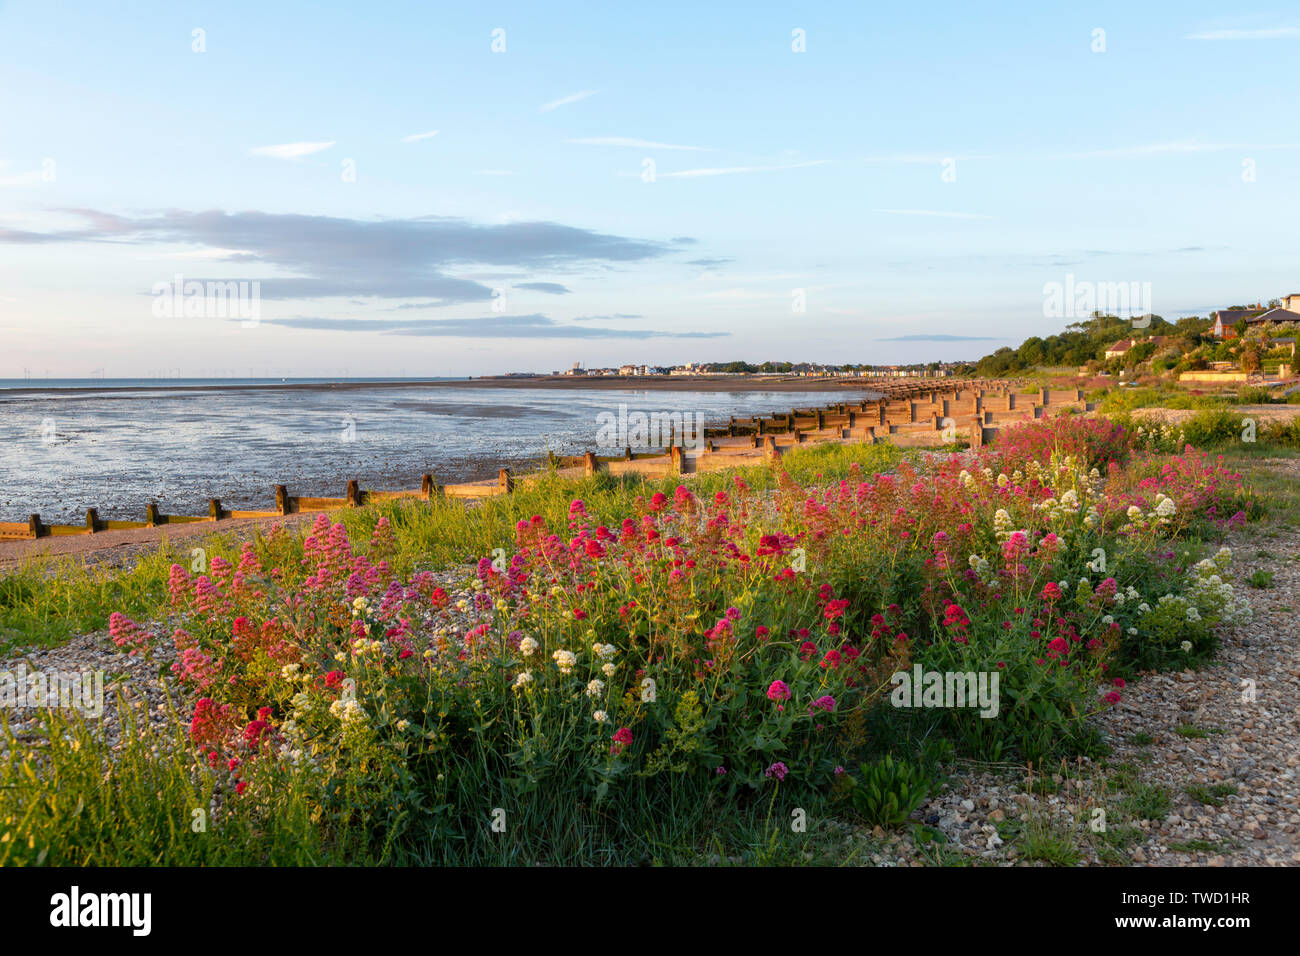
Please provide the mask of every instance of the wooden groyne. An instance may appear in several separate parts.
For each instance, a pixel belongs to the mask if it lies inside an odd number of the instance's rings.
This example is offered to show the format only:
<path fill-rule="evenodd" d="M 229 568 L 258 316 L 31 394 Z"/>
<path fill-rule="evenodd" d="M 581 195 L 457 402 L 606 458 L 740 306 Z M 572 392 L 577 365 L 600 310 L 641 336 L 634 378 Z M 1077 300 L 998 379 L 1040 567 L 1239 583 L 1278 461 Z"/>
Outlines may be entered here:
<path fill-rule="evenodd" d="M 551 473 L 574 478 L 596 474 L 658 476 L 720 470 L 779 458 L 785 450 L 805 443 L 889 441 L 904 447 L 939 447 L 964 441 L 977 448 L 992 440 L 999 426 L 1015 421 L 1042 418 L 1065 409 L 1091 410 L 1080 389 L 1039 389 L 1026 391 L 1013 382 L 980 380 L 855 380 L 844 383 L 859 386 L 866 381 L 883 397 L 760 416 L 732 417 L 725 426 L 706 428 L 690 448 L 674 440 L 662 451 L 635 455 L 629 446 L 616 456 L 600 456 L 590 451 L 577 458 L 551 458 L 552 470 L 515 476 L 509 468 L 500 468 L 495 478 L 439 486 L 432 474 L 423 474 L 420 489 L 388 491 L 362 489 L 356 479 L 348 482 L 342 498 L 293 496 L 285 485 L 274 486 L 274 508 L 269 510 L 230 510 L 217 499 L 209 499 L 208 514 L 196 516 L 163 514 L 156 503 L 147 504 L 143 521 L 102 520 L 96 507 L 87 508 L 84 524 L 46 524 L 34 513 L 24 522 L 0 522 L 0 541 L 98 533 L 104 531 L 331 511 L 392 499 L 481 498 L 508 494 Z"/>

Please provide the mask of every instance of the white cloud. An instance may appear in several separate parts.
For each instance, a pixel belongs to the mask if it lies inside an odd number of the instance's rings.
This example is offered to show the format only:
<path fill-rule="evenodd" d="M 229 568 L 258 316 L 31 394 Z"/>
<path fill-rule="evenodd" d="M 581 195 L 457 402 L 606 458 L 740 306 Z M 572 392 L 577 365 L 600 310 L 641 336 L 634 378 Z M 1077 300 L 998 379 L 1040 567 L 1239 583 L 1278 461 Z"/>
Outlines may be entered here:
<path fill-rule="evenodd" d="M 548 112 L 560 107 L 574 103 L 595 95 L 599 91 L 595 90 L 588 90 L 575 93 L 570 95 L 544 104 L 539 108 L 539 112 Z"/>
<path fill-rule="evenodd" d="M 1242 40 L 1265 39 L 1293 39 L 1300 38 L 1300 27 L 1278 27 L 1263 29 L 1229 29 L 1204 31 L 1186 35 L 1183 39 L 1196 40 Z"/>
<path fill-rule="evenodd" d="M 978 220 L 988 220 L 994 218 L 986 215 L 936 210 L 916 209 L 882 209 L 874 209 L 875 212 L 898 215 Z"/>
<path fill-rule="evenodd" d="M 303 142 L 255 147 L 249 150 L 250 155 L 263 156 L 280 159 L 293 159 L 323 151 L 335 145 L 335 140 L 326 142 Z"/>
<path fill-rule="evenodd" d="M 749 173 L 779 171 L 828 164 L 830 160 L 818 160 L 792 164 L 765 166 L 748 166 L 705 168 L 663 173 L 657 173 L 657 178 L 690 178 Z"/>
<path fill-rule="evenodd" d="M 713 151 L 712 147 L 703 147 L 660 143 L 636 138 L 618 137 L 595 137 L 589 138 L 572 139 L 565 141 L 571 144 L 628 147 L 650 149 L 696 151 Z"/>
<path fill-rule="evenodd" d="M 408 135 L 401 138 L 401 143 L 411 143 L 431 138 L 439 134 L 440 130 L 433 130 L 431 131 Z"/>

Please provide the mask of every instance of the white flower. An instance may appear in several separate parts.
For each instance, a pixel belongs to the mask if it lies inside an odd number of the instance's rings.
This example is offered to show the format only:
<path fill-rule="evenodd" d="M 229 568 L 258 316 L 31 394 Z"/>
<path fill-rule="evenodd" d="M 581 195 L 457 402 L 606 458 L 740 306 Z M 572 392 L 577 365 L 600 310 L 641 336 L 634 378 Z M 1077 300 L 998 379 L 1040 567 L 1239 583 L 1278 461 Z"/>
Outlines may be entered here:
<path fill-rule="evenodd" d="M 525 656 L 531 656 L 537 649 L 539 645 L 537 641 L 530 636 L 522 638 L 519 647 L 520 652 Z"/>
<path fill-rule="evenodd" d="M 398 721 L 396 725 L 396 729 L 400 732 L 404 732 L 409 726 L 409 721 L 404 719 Z"/>
<path fill-rule="evenodd" d="M 572 652 L 565 650 L 558 650 L 553 653 L 552 657 L 562 674 L 569 674 L 572 670 L 576 663 L 576 657 Z"/>
<path fill-rule="evenodd" d="M 604 682 L 598 679 L 593 679 L 588 684 L 586 688 L 586 694 L 591 697 L 595 697 L 603 693 L 605 686 Z"/>
<path fill-rule="evenodd" d="M 513 684 L 514 688 L 522 688 L 533 680 L 531 672 L 525 670 L 518 674 Z"/>
<path fill-rule="evenodd" d="M 598 723 L 605 723 L 608 719 L 607 713 L 603 710 L 596 710 L 591 717 Z"/>
<path fill-rule="evenodd" d="M 300 669 L 300 665 L 295 663 L 284 666 L 281 670 L 281 677 L 287 680 L 292 680 L 296 678 Z"/>
<path fill-rule="evenodd" d="M 605 663 L 602 667 L 602 671 L 606 677 L 612 677 L 617 669 L 617 665 L 613 663 Z"/>
<path fill-rule="evenodd" d="M 1173 516 L 1176 512 L 1176 506 L 1173 500 L 1169 497 L 1161 496 L 1156 508 L 1155 513 L 1162 518 L 1167 518 Z"/>
<path fill-rule="evenodd" d="M 596 643 L 592 645 L 593 653 L 603 660 L 608 660 L 613 657 L 617 650 L 613 644 L 604 644 Z"/>
<path fill-rule="evenodd" d="M 364 721 L 368 717 L 358 701 L 354 699 L 346 701 L 336 699 L 329 708 L 331 714 L 345 724 Z"/>
<path fill-rule="evenodd" d="M 1142 517 L 1143 513 L 1139 507 L 1135 505 L 1130 505 L 1125 513 L 1130 520 L 1135 520 Z"/>
<path fill-rule="evenodd" d="M 358 596 L 352 603 L 353 609 L 357 611 L 365 611 L 368 607 L 368 602 L 367 598 L 363 596 Z"/>
<path fill-rule="evenodd" d="M 1127 629 L 1129 635 L 1136 636 L 1138 632 L 1136 627 L 1131 627 Z"/>
<path fill-rule="evenodd" d="M 1106 615 L 1101 618 L 1102 623 L 1108 626 L 1114 623 L 1114 618 L 1110 615 Z"/>
<path fill-rule="evenodd" d="M 1193 646 L 1191 641 L 1184 640 L 1180 645 L 1182 650 L 1186 653 L 1191 653 Z"/>
<path fill-rule="evenodd" d="M 1144 602 L 1139 605 L 1138 609 L 1139 613 L 1144 614 L 1150 613 L 1151 609 L 1150 605 Z"/>

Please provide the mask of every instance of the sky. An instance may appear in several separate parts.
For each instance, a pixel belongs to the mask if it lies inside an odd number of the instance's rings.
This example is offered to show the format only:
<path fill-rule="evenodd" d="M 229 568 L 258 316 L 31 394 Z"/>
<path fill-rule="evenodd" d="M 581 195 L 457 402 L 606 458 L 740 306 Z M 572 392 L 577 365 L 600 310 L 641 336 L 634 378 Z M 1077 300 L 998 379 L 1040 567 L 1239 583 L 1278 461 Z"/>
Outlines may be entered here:
<path fill-rule="evenodd" d="M 1300 8 L 1214 3 L 999 4 L 733 3 L 576 4 L 63 2 L 0 0 L 0 378 L 251 375 L 457 376 L 618 364 L 761 360 L 878 363 L 968 359 L 1062 329 L 1077 317 L 1046 306 L 1049 285 L 1139 283 L 1155 313 L 1171 318 L 1300 291 L 1300 69 Z M 185 291 L 215 281 L 248 283 L 234 315 Z"/>

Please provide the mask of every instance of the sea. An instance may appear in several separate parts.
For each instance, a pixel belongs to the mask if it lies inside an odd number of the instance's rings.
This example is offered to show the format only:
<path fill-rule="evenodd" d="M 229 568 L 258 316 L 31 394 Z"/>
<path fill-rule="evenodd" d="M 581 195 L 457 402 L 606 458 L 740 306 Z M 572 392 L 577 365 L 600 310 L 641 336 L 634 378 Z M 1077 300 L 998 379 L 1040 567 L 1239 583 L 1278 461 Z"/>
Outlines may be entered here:
<path fill-rule="evenodd" d="M 865 391 L 724 391 L 458 386 L 464 380 L 340 379 L 167 379 L 0 379 L 0 521 L 22 521 L 37 513 L 45 523 L 82 523 L 86 507 L 96 507 L 104 520 L 142 520 L 147 503 L 154 502 L 164 514 L 206 515 L 208 498 L 217 498 L 230 509 L 271 509 L 276 484 L 285 484 L 291 495 L 343 497 L 349 478 L 375 490 L 417 489 L 425 472 L 442 484 L 493 477 L 503 465 L 520 472 L 539 467 L 549 450 L 558 455 L 621 452 L 597 446 L 603 424 L 634 413 L 692 416 L 707 425 L 725 424 L 729 418 L 867 398 Z"/>

